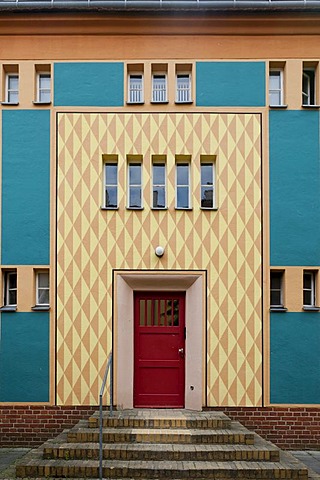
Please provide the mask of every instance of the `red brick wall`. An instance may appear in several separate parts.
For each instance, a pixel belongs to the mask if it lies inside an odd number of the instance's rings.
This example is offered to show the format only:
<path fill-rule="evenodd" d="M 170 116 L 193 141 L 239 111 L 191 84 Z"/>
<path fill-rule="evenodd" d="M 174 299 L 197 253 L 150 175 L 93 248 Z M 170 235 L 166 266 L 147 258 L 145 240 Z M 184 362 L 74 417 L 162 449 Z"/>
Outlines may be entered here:
<path fill-rule="evenodd" d="M 248 408 L 244 407 L 227 407 L 223 408 L 212 409 L 223 411 L 232 419 L 240 422 L 249 429 L 255 431 L 264 438 L 270 441 L 283 449 L 302 450 L 312 449 L 316 450 L 320 450 L 320 408 L 280 407 Z"/>
<path fill-rule="evenodd" d="M 263 437 L 285 449 L 320 449 L 320 408 L 284 408 L 276 407 L 260 408 L 227 407 L 210 409 L 224 411 L 229 417 L 242 423 L 248 428 L 255 431 Z M 70 428 L 82 418 L 88 418 L 97 408 L 81 406 L 69 406 L 65 407 L 51 406 L 32 406 L 0 406 L 0 445 L 13 447 L 24 446 L 33 447 L 39 445 L 49 438 L 53 438 L 65 428 Z"/>

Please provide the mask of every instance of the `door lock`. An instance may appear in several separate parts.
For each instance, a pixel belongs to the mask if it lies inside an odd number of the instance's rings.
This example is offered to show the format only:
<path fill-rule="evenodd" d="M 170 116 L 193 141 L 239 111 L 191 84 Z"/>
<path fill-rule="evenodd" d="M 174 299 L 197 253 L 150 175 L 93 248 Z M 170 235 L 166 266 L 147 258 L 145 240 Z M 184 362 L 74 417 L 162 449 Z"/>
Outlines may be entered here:
<path fill-rule="evenodd" d="M 182 357 L 183 359 L 184 355 L 184 348 L 179 348 L 178 350 L 180 357 Z"/>

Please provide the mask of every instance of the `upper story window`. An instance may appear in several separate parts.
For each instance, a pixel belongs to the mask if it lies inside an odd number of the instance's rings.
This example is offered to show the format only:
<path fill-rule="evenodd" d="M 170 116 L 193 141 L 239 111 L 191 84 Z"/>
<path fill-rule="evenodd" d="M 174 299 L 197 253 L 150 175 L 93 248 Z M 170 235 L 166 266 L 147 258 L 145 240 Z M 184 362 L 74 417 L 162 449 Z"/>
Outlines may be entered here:
<path fill-rule="evenodd" d="M 214 156 L 206 155 L 202 155 L 201 158 L 200 170 L 201 176 L 201 208 L 206 208 L 210 209 L 215 208 L 215 161 L 214 163 L 215 158 Z"/>
<path fill-rule="evenodd" d="M 307 66 L 304 62 L 303 66 L 302 83 L 302 106 L 312 106 L 316 104 L 316 68 Z"/>
<path fill-rule="evenodd" d="M 270 68 L 269 73 L 269 106 L 282 106 L 284 103 L 284 73 L 283 68 Z"/>
<path fill-rule="evenodd" d="M 19 102 L 19 77 L 18 73 L 8 73 L 6 76 L 6 100 L 4 100 L 8 103 L 14 104 L 18 104 Z"/>
<path fill-rule="evenodd" d="M 37 101 L 40 103 L 50 103 L 51 101 L 51 74 L 46 72 L 44 73 L 38 73 L 37 78 Z"/>
<path fill-rule="evenodd" d="M 36 305 L 49 306 L 49 271 L 39 271 L 36 275 Z"/>
<path fill-rule="evenodd" d="M 140 104 L 143 103 L 144 99 L 143 90 L 143 75 L 141 74 L 129 74 L 128 83 L 128 103 L 136 103 Z"/>
<path fill-rule="evenodd" d="M 128 208 L 137 209 L 142 209 L 142 167 L 141 156 L 137 155 L 129 155 L 128 158 Z"/>
<path fill-rule="evenodd" d="M 152 207 L 156 209 L 162 209 L 166 208 L 166 171 L 165 156 L 153 156 L 152 173 Z"/>
<path fill-rule="evenodd" d="M 270 308 L 272 309 L 276 309 L 283 308 L 284 304 L 283 297 L 283 284 L 284 272 L 282 271 L 271 271 L 270 274 Z"/>
<path fill-rule="evenodd" d="M 176 103 L 189 103 L 192 101 L 191 98 L 191 75 L 187 73 L 185 74 L 179 74 L 179 72 L 176 76 Z"/>
<path fill-rule="evenodd" d="M 307 270 L 303 272 L 303 306 L 306 307 L 315 307 L 316 305 L 316 272 L 314 271 L 307 271 Z"/>
<path fill-rule="evenodd" d="M 104 204 L 105 208 L 114 209 L 118 208 L 118 166 L 117 155 L 103 155 L 104 165 L 104 191 L 105 195 Z"/>
<path fill-rule="evenodd" d="M 152 77 L 152 102 L 157 103 L 163 103 L 167 102 L 167 75 L 165 74 L 153 74 Z"/>
<path fill-rule="evenodd" d="M 186 162 L 181 161 L 181 163 L 176 163 L 176 209 L 189 209 L 191 205 L 190 198 L 190 160 Z"/>
<path fill-rule="evenodd" d="M 17 303 L 17 274 L 16 270 L 12 271 L 5 271 L 4 274 L 4 306 L 7 307 L 16 307 Z"/>

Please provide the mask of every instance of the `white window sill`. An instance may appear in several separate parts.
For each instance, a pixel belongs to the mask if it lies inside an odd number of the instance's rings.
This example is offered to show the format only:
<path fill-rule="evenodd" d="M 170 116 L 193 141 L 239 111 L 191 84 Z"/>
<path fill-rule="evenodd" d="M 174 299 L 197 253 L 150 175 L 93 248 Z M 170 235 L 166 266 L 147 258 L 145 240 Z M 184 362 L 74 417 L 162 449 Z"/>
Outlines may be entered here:
<path fill-rule="evenodd" d="M 200 207 L 200 210 L 207 211 L 218 211 L 218 207 Z"/>
<path fill-rule="evenodd" d="M 101 210 L 115 211 L 119 210 L 119 207 L 105 207 L 101 206 L 100 209 Z"/>
<path fill-rule="evenodd" d="M 144 105 L 145 102 L 143 101 L 137 102 L 133 102 L 127 101 L 126 104 L 129 105 Z"/>
<path fill-rule="evenodd" d="M 318 312 L 320 311 L 320 307 L 314 306 L 303 306 L 303 310 L 305 311 Z"/>
<path fill-rule="evenodd" d="M 126 206 L 126 210 L 137 210 L 139 211 L 144 210 L 144 207 L 132 207 L 128 206 L 127 208 Z"/>
<path fill-rule="evenodd" d="M 151 101 L 150 104 L 156 104 L 154 105 L 159 104 L 167 104 L 170 102 L 167 100 L 163 101 Z"/>
<path fill-rule="evenodd" d="M 282 306 L 274 306 L 270 307 L 270 312 L 284 313 L 287 312 L 288 309 L 286 307 Z"/>
<path fill-rule="evenodd" d="M 319 109 L 320 107 L 320 105 L 312 105 L 302 104 L 302 108 L 309 109 Z"/>
<path fill-rule="evenodd" d="M 163 210 L 161 211 L 164 211 L 168 210 L 168 207 L 151 207 L 151 210 L 159 211 Z"/>
<path fill-rule="evenodd" d="M 33 104 L 36 105 L 51 105 L 52 102 L 51 101 L 45 102 L 47 101 L 33 101 Z"/>
<path fill-rule="evenodd" d="M 5 101 L 1 102 L 1 105 L 10 106 L 15 106 L 19 105 L 19 102 L 10 102 Z"/>
<path fill-rule="evenodd" d="M 17 310 L 17 306 L 15 305 L 4 305 L 6 306 L 2 306 L 0 309 L 1 312 L 16 312 Z"/>
<path fill-rule="evenodd" d="M 180 210 L 191 211 L 194 209 L 191 207 L 175 207 L 175 210 Z"/>
<path fill-rule="evenodd" d="M 34 311 L 49 311 L 50 309 L 50 305 L 36 305 L 30 308 Z"/>
<path fill-rule="evenodd" d="M 182 104 L 182 105 L 189 104 L 189 105 L 194 103 L 192 102 L 194 101 L 190 100 L 188 101 L 175 101 L 175 104 L 179 105 Z"/>
<path fill-rule="evenodd" d="M 287 109 L 288 107 L 288 105 L 284 104 L 280 104 L 282 105 L 269 105 L 269 108 L 276 109 Z"/>

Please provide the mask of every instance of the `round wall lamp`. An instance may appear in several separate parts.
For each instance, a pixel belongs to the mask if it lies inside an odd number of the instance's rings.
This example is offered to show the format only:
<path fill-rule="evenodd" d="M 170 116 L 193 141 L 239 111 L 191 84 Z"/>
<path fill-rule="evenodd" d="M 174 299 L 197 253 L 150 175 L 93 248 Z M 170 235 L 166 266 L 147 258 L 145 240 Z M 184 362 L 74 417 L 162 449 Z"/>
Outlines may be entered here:
<path fill-rule="evenodd" d="M 157 246 L 155 250 L 155 252 L 156 256 L 161 257 L 162 257 L 165 251 L 164 247 L 160 246 Z"/>

